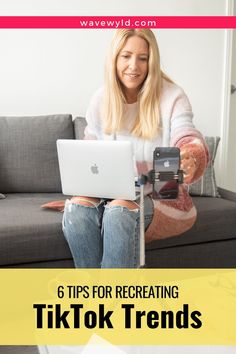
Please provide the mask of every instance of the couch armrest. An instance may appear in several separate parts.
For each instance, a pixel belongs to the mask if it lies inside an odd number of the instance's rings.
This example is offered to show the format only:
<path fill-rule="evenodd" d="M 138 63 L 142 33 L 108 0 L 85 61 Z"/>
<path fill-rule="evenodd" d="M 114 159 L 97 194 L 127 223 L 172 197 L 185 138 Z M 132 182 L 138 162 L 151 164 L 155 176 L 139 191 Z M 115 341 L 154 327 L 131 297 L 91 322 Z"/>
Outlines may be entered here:
<path fill-rule="evenodd" d="M 84 117 L 77 117 L 73 120 L 74 128 L 75 139 L 83 139 L 84 137 L 84 131 L 87 124 L 86 125 L 86 121 Z"/>

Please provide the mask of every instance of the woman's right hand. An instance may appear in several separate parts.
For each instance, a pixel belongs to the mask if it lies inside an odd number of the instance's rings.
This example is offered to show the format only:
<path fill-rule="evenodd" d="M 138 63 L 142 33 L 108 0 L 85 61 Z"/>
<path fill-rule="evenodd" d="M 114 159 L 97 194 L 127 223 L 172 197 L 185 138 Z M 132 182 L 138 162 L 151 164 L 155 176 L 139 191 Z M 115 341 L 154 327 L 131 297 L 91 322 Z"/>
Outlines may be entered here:
<path fill-rule="evenodd" d="M 188 184 L 192 182 L 193 179 L 196 171 L 197 166 L 196 165 L 196 160 L 193 155 L 188 151 L 190 150 L 186 148 L 182 148 L 180 152 L 180 156 L 181 160 L 180 167 L 183 171 L 184 175 L 184 182 Z"/>

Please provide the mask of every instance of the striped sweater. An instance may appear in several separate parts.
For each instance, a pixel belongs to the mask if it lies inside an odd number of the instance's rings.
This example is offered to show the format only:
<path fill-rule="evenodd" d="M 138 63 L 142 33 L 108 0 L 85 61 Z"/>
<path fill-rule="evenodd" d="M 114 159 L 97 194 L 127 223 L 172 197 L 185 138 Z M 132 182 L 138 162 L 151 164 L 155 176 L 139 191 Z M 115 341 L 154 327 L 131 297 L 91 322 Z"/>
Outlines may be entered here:
<path fill-rule="evenodd" d="M 192 183 L 201 177 L 205 169 L 208 162 L 208 150 L 204 140 L 200 132 L 196 130 L 192 122 L 193 115 L 191 106 L 187 97 L 183 90 L 175 84 L 163 80 L 160 102 L 161 133 L 157 138 L 150 140 L 146 140 L 132 136 L 129 132 L 137 115 L 137 103 L 129 104 L 125 104 L 125 124 L 123 130 L 115 135 L 117 140 L 127 140 L 131 141 L 133 145 L 137 171 L 137 175 L 145 174 L 152 168 L 153 158 L 153 152 L 156 147 L 164 147 L 173 146 L 181 148 L 188 146 L 194 156 L 197 165 L 196 172 L 191 182 Z M 146 242 L 178 235 L 186 231 L 192 227 L 196 219 L 197 214 L 196 209 L 187 191 L 187 185 L 184 184 L 179 186 L 179 197 L 175 200 L 153 200 L 154 206 L 154 212 L 153 219 L 145 234 Z M 113 140 L 115 136 L 107 135 L 103 132 L 102 123 L 101 105 L 103 97 L 103 88 L 100 88 L 92 98 L 86 114 L 87 125 L 85 129 L 85 139 Z M 146 194 L 150 192 L 147 185 Z"/>

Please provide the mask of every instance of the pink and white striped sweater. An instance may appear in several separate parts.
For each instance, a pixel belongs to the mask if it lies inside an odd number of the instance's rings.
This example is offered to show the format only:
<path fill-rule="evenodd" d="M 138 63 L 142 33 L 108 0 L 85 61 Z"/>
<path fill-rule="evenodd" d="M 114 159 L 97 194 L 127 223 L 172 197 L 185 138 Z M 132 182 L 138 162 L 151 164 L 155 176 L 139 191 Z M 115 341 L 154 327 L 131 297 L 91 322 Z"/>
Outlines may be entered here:
<path fill-rule="evenodd" d="M 203 137 L 200 132 L 196 130 L 192 122 L 193 115 L 191 106 L 187 97 L 183 90 L 178 86 L 163 79 L 162 86 L 162 92 L 160 102 L 160 112 L 162 131 L 161 135 L 154 139 L 150 140 L 145 140 L 132 136 L 129 132 L 132 125 L 137 114 L 137 103 L 125 105 L 125 120 L 126 124 L 123 131 L 116 134 L 116 140 L 130 140 L 133 145 L 138 175 L 147 173 L 152 167 L 153 152 L 156 146 L 164 146 L 188 147 L 195 158 L 197 166 L 196 171 L 191 183 L 199 179 L 203 174 L 208 162 L 208 150 Z M 191 228 L 196 220 L 197 212 L 192 200 L 187 191 L 187 186 L 184 184 L 180 186 L 178 199 L 174 200 L 154 200 L 154 214 L 153 219 L 145 235 L 147 242 L 157 239 L 161 239 L 181 234 Z M 85 139 L 114 140 L 113 136 L 104 134 L 102 125 L 101 106 L 103 95 L 103 87 L 96 92 L 91 101 L 86 114 L 87 127 L 85 129 Z M 150 192 L 146 189 L 146 193 Z"/>

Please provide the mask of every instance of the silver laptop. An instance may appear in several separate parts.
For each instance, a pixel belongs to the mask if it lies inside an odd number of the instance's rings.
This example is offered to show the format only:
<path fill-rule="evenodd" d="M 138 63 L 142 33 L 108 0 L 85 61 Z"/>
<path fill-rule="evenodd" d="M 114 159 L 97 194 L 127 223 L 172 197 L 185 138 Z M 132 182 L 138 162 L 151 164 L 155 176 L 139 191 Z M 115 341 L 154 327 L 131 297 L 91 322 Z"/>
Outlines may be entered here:
<path fill-rule="evenodd" d="M 135 167 L 133 153 L 132 143 L 128 141 L 107 141 L 85 140 L 69 140 L 59 139 L 57 142 L 57 147 L 62 188 L 63 194 L 76 196 L 77 195 L 113 199 L 118 199 L 135 200 Z"/>

